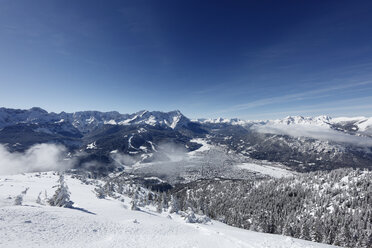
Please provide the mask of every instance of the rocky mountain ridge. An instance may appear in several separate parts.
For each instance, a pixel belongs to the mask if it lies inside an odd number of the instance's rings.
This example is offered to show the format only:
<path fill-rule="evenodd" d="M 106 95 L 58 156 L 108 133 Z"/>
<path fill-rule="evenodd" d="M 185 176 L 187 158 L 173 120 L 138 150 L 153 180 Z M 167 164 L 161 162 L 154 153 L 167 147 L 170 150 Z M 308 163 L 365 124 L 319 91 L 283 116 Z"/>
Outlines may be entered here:
<path fill-rule="evenodd" d="M 131 114 L 121 114 L 117 112 L 84 111 L 72 113 L 50 113 L 40 108 L 34 108 L 27 110 L 0 108 L 0 143 L 10 151 L 24 152 L 35 144 L 46 143 L 62 144 L 68 148 L 70 154 L 83 153 L 84 157 L 80 162 L 98 161 L 99 167 L 109 170 L 115 169 L 113 154 L 121 154 L 129 157 L 135 161 L 143 163 L 169 160 L 169 154 L 175 151 L 190 152 L 208 144 L 219 149 L 218 153 L 224 153 L 231 157 L 236 157 L 281 163 L 297 171 L 327 170 L 342 167 L 358 167 L 362 168 L 371 167 L 372 161 L 372 131 L 371 118 L 362 117 L 348 118 L 332 118 L 328 116 L 309 117 L 293 116 L 279 120 L 257 121 L 245 121 L 237 119 L 191 120 L 186 117 L 178 110 L 169 112 L 149 111 L 141 111 Z M 202 140 L 198 144 L 195 140 Z"/>

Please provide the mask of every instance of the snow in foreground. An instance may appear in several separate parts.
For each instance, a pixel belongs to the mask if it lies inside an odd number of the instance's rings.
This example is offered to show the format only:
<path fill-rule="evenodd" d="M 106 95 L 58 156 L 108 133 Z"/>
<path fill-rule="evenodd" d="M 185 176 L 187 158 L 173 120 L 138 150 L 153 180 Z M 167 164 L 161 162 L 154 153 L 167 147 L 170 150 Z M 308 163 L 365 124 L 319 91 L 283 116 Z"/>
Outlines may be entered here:
<path fill-rule="evenodd" d="M 295 247 L 300 248 L 309 247 L 332 247 L 332 246 L 305 241 L 279 235 L 264 234 L 231 227 L 216 221 L 206 224 L 195 224 L 187 223 L 180 215 L 164 213 L 160 214 L 150 207 L 143 208 L 139 211 L 130 210 L 130 198 L 123 197 L 124 202 L 112 198 L 98 199 L 93 191 L 94 186 L 84 184 L 79 180 L 66 175 L 66 181 L 71 193 L 71 200 L 75 202 L 74 209 L 47 206 L 36 203 L 39 193 L 45 194 L 46 190 L 48 197 L 53 196 L 58 175 L 50 172 L 39 174 L 35 173 L 0 177 L 0 247 L 116 247 L 215 247 Z M 15 197 L 29 187 L 21 206 L 14 205 Z"/>

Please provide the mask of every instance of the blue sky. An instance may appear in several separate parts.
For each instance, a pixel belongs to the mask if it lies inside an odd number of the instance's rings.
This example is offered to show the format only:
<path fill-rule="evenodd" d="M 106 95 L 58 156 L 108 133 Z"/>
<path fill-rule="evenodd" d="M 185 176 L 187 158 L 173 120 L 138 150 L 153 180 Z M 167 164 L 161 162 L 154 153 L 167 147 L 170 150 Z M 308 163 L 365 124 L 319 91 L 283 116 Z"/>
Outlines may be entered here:
<path fill-rule="evenodd" d="M 38 0 L 28 1 L 0 0 L 0 106 L 16 108 L 29 108 L 36 106 L 55 112 L 65 111 L 94 110 L 106 111 L 115 110 L 124 113 L 132 113 L 143 109 L 167 111 L 178 109 L 191 118 L 239 117 L 245 119 L 264 119 L 279 118 L 291 115 L 372 116 L 372 1 L 203 1 L 118 1 Z"/>

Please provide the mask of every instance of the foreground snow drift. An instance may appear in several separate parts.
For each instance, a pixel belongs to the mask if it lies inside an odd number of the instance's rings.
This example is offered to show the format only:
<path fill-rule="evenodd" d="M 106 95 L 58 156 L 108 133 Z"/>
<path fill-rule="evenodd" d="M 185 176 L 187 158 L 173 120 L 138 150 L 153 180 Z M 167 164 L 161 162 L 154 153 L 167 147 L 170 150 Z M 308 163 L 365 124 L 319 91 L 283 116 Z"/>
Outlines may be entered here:
<path fill-rule="evenodd" d="M 71 192 L 71 200 L 75 203 L 73 209 L 66 208 L 52 207 L 36 203 L 39 193 L 44 197 L 46 193 L 48 197 L 53 195 L 58 177 L 55 173 L 38 173 L 0 177 L 0 247 L 153 247 L 281 247 L 331 247 L 331 246 L 300 240 L 278 235 L 273 235 L 253 232 L 228 226 L 216 221 L 206 224 L 195 224 L 187 223 L 180 215 L 164 213 L 160 214 L 150 207 L 143 208 L 139 211 L 130 210 L 130 198 L 123 196 L 120 201 L 112 198 L 98 199 L 93 191 L 95 186 L 83 184 L 80 180 L 66 176 L 66 182 Z M 14 205 L 16 196 L 29 187 L 23 198 L 22 205 Z"/>

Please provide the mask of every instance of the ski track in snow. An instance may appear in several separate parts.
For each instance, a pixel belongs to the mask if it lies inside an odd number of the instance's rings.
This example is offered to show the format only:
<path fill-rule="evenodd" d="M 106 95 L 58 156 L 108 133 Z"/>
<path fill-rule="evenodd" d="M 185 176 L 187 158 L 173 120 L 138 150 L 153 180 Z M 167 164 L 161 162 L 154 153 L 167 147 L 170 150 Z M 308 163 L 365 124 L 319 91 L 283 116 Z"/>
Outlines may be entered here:
<path fill-rule="evenodd" d="M 130 198 L 124 196 L 124 203 L 113 198 L 98 199 L 93 192 L 94 186 L 84 184 L 79 180 L 66 176 L 66 182 L 71 192 L 71 200 L 75 202 L 74 206 L 83 210 L 45 206 L 36 203 L 36 199 L 40 191 L 46 190 L 49 197 L 53 195 L 58 175 L 48 172 L 39 176 L 35 173 L 0 177 L 0 248 L 27 247 L 82 247 L 96 248 L 119 247 L 149 247 L 153 248 L 162 247 L 212 247 L 281 248 L 287 247 L 302 248 L 324 248 L 332 246 L 305 241 L 279 235 L 264 234 L 231 227 L 216 221 L 209 224 L 195 224 L 185 223 L 182 217 L 176 214 L 171 214 L 172 218 L 168 218 L 168 213 L 157 214 L 151 207 L 141 208 L 142 211 L 130 211 Z M 28 187 L 22 206 L 14 206 L 14 198 Z"/>

